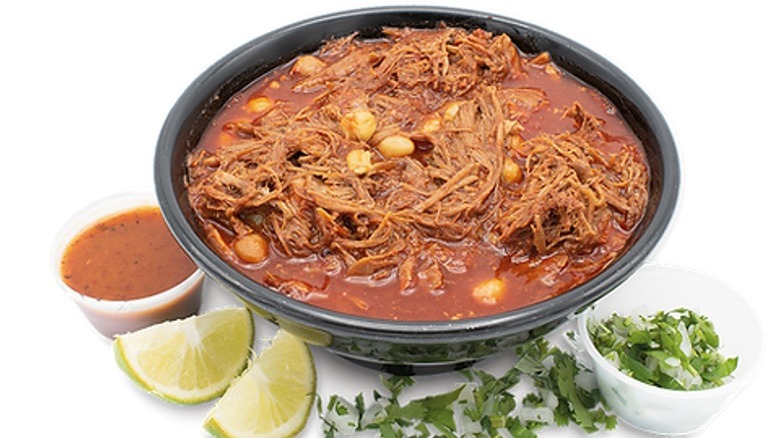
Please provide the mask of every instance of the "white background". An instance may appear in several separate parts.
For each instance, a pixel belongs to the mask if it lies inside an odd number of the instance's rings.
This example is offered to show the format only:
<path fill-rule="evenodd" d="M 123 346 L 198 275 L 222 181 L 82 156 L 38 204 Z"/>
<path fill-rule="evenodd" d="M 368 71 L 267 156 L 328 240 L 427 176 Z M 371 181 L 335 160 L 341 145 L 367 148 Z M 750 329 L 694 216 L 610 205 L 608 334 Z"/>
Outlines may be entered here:
<path fill-rule="evenodd" d="M 205 68 L 238 45 L 283 25 L 323 13 L 394 2 L 338 1 L 152 2 L 4 2 L 0 9 L 0 124 L 0 186 L 3 301 L 0 307 L 2 427 L 4 436 L 160 437 L 205 436 L 200 424 L 210 406 L 182 407 L 165 404 L 137 390 L 114 365 L 109 342 L 99 337 L 54 282 L 49 259 L 54 235 L 72 213 L 94 200 L 118 192 L 153 189 L 152 162 L 157 135 L 167 113 L 183 89 Z M 777 423 L 777 342 L 778 204 L 780 145 L 777 135 L 780 97 L 777 71 L 778 15 L 761 2 L 630 2 L 460 1 L 428 2 L 490 11 L 546 27 L 590 47 L 624 70 L 650 95 L 665 116 L 678 143 L 684 177 L 682 195 L 674 221 L 652 259 L 709 271 L 737 287 L 757 312 L 765 333 L 764 367 L 753 382 L 699 437 L 770 436 Z M 318 390 L 324 397 L 336 392 L 351 398 L 358 390 L 371 390 L 379 381 L 374 374 L 317 349 Z M 204 307 L 233 303 L 232 297 L 210 286 Z M 540 435 L 555 437 L 584 436 L 576 429 L 548 430 Z M 622 424 L 617 431 L 596 436 L 643 436 Z M 318 420 L 312 417 L 304 436 L 318 437 Z M 436 388 L 446 377 L 422 384 L 420 391 Z M 273 327 L 260 325 L 259 339 L 273 334 Z"/>

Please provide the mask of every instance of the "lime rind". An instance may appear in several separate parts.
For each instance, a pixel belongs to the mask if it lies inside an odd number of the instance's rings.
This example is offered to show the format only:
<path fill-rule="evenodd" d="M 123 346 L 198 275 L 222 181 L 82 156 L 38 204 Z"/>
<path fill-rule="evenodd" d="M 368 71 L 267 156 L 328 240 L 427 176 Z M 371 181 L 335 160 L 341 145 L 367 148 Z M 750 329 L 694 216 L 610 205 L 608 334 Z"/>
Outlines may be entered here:
<path fill-rule="evenodd" d="M 212 409 L 207 416 L 203 426 L 212 436 L 226 438 L 280 438 L 296 436 L 305 426 L 312 408 L 316 386 L 316 373 L 311 352 L 307 344 L 292 334 L 280 329 L 273 341 L 232 384 L 228 390 Z"/>
<path fill-rule="evenodd" d="M 162 323 L 131 333 L 118 336 L 113 343 L 115 360 L 119 367 L 134 383 L 147 392 L 163 400 L 178 404 L 197 404 L 212 400 L 224 394 L 233 380 L 245 370 L 249 363 L 254 336 L 254 323 L 250 312 L 244 308 L 220 308 L 207 313 L 179 320 Z"/>

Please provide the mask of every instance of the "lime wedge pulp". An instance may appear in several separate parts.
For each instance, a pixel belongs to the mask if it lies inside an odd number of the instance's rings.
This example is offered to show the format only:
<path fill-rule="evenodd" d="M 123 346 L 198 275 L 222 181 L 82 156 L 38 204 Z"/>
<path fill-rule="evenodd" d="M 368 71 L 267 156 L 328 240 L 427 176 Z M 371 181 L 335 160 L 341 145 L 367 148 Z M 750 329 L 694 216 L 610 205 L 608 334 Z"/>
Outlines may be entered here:
<path fill-rule="evenodd" d="M 171 402 L 185 404 L 201 403 L 215 398 L 223 394 L 233 379 L 245 369 L 249 360 L 254 337 L 254 326 L 251 314 L 246 308 L 230 308 L 219 309 L 184 319 L 162 323 L 128 334 L 117 336 L 113 343 L 115 358 L 120 368 L 137 384 L 154 395 Z"/>
<path fill-rule="evenodd" d="M 270 347 L 266 348 L 231 386 L 207 416 L 204 427 L 208 432 L 217 437 L 247 438 L 252 437 L 291 437 L 297 434 L 306 424 L 315 394 L 316 386 L 316 371 L 309 347 L 300 339 L 284 330 L 280 329 L 274 338 Z"/>

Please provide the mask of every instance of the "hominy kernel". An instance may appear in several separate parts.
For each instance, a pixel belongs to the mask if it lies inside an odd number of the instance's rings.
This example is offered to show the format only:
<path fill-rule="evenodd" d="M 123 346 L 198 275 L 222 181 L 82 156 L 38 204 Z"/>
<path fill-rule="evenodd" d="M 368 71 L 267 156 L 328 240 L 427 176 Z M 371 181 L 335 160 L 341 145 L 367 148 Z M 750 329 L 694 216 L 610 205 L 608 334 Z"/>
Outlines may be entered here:
<path fill-rule="evenodd" d="M 506 290 L 506 286 L 504 280 L 497 278 L 492 278 L 494 279 L 487 280 L 477 285 L 472 291 L 472 295 L 474 299 L 482 303 L 491 305 L 495 304 L 500 300 L 501 300 Z"/>
<path fill-rule="evenodd" d="M 449 102 L 444 108 L 442 119 L 445 121 L 453 121 L 459 111 L 462 102 Z"/>
<path fill-rule="evenodd" d="M 441 119 L 438 115 L 434 115 L 428 117 L 424 119 L 420 128 L 422 132 L 430 134 L 431 133 L 439 130 L 441 126 Z"/>
<path fill-rule="evenodd" d="M 415 148 L 414 142 L 410 139 L 401 135 L 392 135 L 381 140 L 377 146 L 378 150 L 386 157 L 401 157 L 409 155 L 414 152 Z"/>
<path fill-rule="evenodd" d="M 343 116 L 340 122 L 340 126 L 345 135 L 350 139 L 366 141 L 371 138 L 375 131 L 377 126 L 377 122 L 375 117 L 369 110 L 355 110 Z"/>
<path fill-rule="evenodd" d="M 349 152 L 346 157 L 347 165 L 349 169 L 357 175 L 361 175 L 366 173 L 372 168 L 371 157 L 371 152 L 366 150 L 357 149 Z"/>
<path fill-rule="evenodd" d="M 268 241 L 261 235 L 254 233 L 239 237 L 233 244 L 236 255 L 244 261 L 250 263 L 258 263 L 264 260 L 268 257 Z"/>
<path fill-rule="evenodd" d="M 294 65 L 292 69 L 292 73 L 296 73 L 304 75 L 309 76 L 316 73 L 325 67 L 327 64 L 323 61 L 319 59 L 312 55 L 304 55 L 299 58 Z"/>
<path fill-rule="evenodd" d="M 505 182 L 510 183 L 514 183 L 522 181 L 522 172 L 519 165 L 513 160 L 509 158 L 506 158 L 503 166 L 502 173 L 502 177 Z"/>
<path fill-rule="evenodd" d="M 257 113 L 262 112 L 266 110 L 272 106 L 273 102 L 269 98 L 264 96 L 259 96 L 261 97 L 252 98 L 247 104 L 249 111 Z"/>

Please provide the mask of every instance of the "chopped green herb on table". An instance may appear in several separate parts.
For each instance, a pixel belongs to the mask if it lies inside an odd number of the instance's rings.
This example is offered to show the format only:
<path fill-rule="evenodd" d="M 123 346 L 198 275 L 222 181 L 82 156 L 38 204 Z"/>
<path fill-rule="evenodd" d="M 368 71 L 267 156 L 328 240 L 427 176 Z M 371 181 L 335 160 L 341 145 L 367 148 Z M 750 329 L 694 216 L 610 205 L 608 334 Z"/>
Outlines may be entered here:
<path fill-rule="evenodd" d="M 600 354 L 624 373 L 638 380 L 658 387 L 679 390 L 697 390 L 721 386 L 736 368 L 738 357 L 725 358 L 718 351 L 720 341 L 710 320 L 688 309 L 677 309 L 669 312 L 662 311 L 650 316 L 623 316 L 616 314 L 601 322 L 589 321 L 588 327 L 589 335 Z"/>
<path fill-rule="evenodd" d="M 398 400 L 403 391 L 414 383 L 414 378 L 395 376 L 382 379 L 387 393 L 375 391 L 368 401 L 362 392 L 352 402 L 333 394 L 325 405 L 319 399 L 318 407 L 325 437 L 336 437 L 371 431 L 382 438 L 403 437 L 495 437 L 502 433 L 517 438 L 537 438 L 536 431 L 548 425 L 565 426 L 573 422 L 588 432 L 615 428 L 617 420 L 607 410 L 589 372 L 583 369 L 572 355 L 550 345 L 546 339 L 540 338 L 521 345 L 517 350 L 518 362 L 499 378 L 476 367 L 462 371 L 465 382 L 450 392 L 415 399 L 403 404 Z M 532 380 L 534 391 L 519 400 L 511 391 L 524 377 Z"/>

